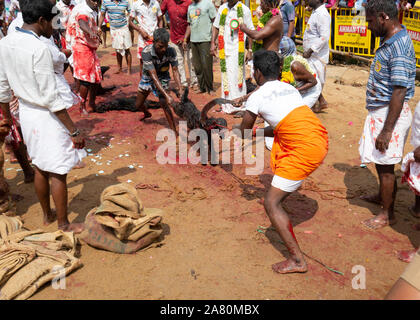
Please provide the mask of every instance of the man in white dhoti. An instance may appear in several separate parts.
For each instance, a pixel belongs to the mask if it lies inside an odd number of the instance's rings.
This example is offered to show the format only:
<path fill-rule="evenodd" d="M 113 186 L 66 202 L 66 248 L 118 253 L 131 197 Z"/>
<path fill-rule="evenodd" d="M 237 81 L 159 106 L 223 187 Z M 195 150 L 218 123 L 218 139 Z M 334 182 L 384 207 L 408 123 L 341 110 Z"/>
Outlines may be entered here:
<path fill-rule="evenodd" d="M 309 0 L 308 3 L 313 10 L 306 27 L 303 39 L 303 46 L 304 52 L 303 57 L 306 58 L 311 66 L 317 74 L 317 78 L 320 82 L 323 89 L 326 79 L 326 69 L 329 59 L 329 42 L 331 30 L 331 18 L 322 0 Z M 311 109 L 317 113 L 326 108 L 328 104 L 321 93 L 318 100 L 319 104 Z"/>
<path fill-rule="evenodd" d="M 362 199 L 382 206 L 380 213 L 374 217 L 362 222 L 368 227 L 375 229 L 396 223 L 394 211 L 394 204 L 397 191 L 397 185 L 393 166 L 401 162 L 404 147 L 412 117 L 408 102 L 414 95 L 415 86 L 416 62 L 414 47 L 405 27 L 398 22 L 398 11 L 393 0 L 370 0 L 366 7 L 366 18 L 369 28 L 375 36 L 382 39 L 381 44 L 377 50 L 371 67 L 366 94 L 366 106 L 368 113 L 364 127 L 364 131 L 359 144 L 359 150 L 362 163 L 374 162 L 379 178 L 379 192 L 373 195 L 363 196 Z"/>
<path fill-rule="evenodd" d="M 245 67 L 246 63 L 245 54 L 245 46 L 246 36 L 239 26 L 243 23 L 249 30 L 254 30 L 251 12 L 247 6 L 237 0 L 228 0 L 228 2 L 223 4 L 219 9 L 213 24 L 212 33 L 212 41 L 210 51 L 217 58 L 216 50 L 219 49 L 219 56 L 221 69 L 222 85 L 222 98 L 233 100 L 246 95 L 247 93 L 245 82 Z M 231 113 L 244 110 L 244 107 L 237 108 L 229 104 L 224 104 L 221 109 L 226 113 Z M 250 49 L 247 58 L 251 59 Z M 252 41 L 249 41 L 249 48 L 251 48 Z"/>
<path fill-rule="evenodd" d="M 53 33 L 52 22 L 55 15 L 53 8 L 54 4 L 53 0 L 33 0 L 21 2 L 21 6 L 24 22 L 23 26 L 0 41 L 0 61 L 8 61 L 0 64 L 0 105 L 6 119 L 10 119 L 9 104 L 12 96 L 11 89 L 19 100 L 21 126 L 25 143 L 35 169 L 35 189 L 43 211 L 45 225 L 58 219 L 58 228 L 65 231 L 73 231 L 77 233 L 83 231 L 83 225 L 69 223 L 67 215 L 67 185 L 66 178 L 69 171 L 80 162 L 87 153 L 83 150 L 85 142 L 83 136 L 73 123 L 66 110 L 66 104 L 60 96 L 57 86 L 51 54 L 47 46 L 40 39 L 41 35 L 49 39 Z M 50 208 L 50 191 L 49 178 L 51 178 L 51 192 L 56 208 L 56 215 Z"/>

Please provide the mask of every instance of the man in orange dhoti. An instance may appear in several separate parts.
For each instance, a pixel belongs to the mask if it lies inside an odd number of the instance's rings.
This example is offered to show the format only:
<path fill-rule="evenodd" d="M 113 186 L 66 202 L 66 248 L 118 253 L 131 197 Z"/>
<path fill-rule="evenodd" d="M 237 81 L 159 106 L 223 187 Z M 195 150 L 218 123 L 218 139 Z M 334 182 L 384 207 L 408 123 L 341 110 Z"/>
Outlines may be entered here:
<path fill-rule="evenodd" d="M 300 249 L 287 213 L 282 207 L 282 203 L 289 195 L 300 187 L 304 179 L 320 166 L 328 151 L 328 133 L 319 120 L 309 107 L 305 105 L 299 91 L 290 85 L 279 81 L 283 64 L 277 53 L 273 51 L 260 50 L 254 54 L 254 77 L 260 88 L 251 95 L 246 104 L 246 110 L 240 127 L 241 131 L 252 128 L 258 115 L 271 125 L 264 129 L 264 135 L 274 137 L 274 142 L 271 154 L 271 164 L 274 174 L 271 187 L 266 195 L 264 202 L 265 209 L 272 224 L 284 242 L 291 256 L 286 260 L 272 265 L 273 271 L 280 273 L 307 272 L 307 266 L 303 254 Z"/>

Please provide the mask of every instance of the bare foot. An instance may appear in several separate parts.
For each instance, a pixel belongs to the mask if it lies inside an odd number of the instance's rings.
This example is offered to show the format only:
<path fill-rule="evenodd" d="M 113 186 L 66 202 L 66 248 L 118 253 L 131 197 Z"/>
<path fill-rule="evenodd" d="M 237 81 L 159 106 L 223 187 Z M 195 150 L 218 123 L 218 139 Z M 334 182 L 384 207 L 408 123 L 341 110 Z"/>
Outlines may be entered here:
<path fill-rule="evenodd" d="M 140 119 L 140 121 L 144 121 L 146 119 L 151 117 L 153 115 L 148 111 L 144 111 L 144 117 Z"/>
<path fill-rule="evenodd" d="M 303 262 L 299 264 L 293 260 L 289 259 L 272 265 L 272 270 L 277 273 L 283 274 L 292 273 L 303 273 L 307 272 L 307 266 L 305 262 Z"/>
<path fill-rule="evenodd" d="M 56 221 L 57 217 L 56 212 L 55 210 L 51 210 L 51 212 L 46 215 L 44 214 L 43 222 L 44 226 L 46 226 Z"/>
<path fill-rule="evenodd" d="M 411 207 L 409 207 L 409 211 L 413 217 L 418 218 L 420 218 L 420 214 L 419 210 L 415 208 L 415 206 Z"/>
<path fill-rule="evenodd" d="M 389 218 L 383 215 L 379 215 L 373 218 L 360 222 L 364 225 L 369 228 L 374 230 L 382 228 L 388 226 L 390 226 L 396 223 L 396 221 L 395 219 L 391 220 L 387 219 Z"/>
<path fill-rule="evenodd" d="M 119 69 L 119 70 L 114 73 L 116 74 L 121 74 L 122 73 L 122 69 Z"/>
<path fill-rule="evenodd" d="M 73 169 L 81 169 L 87 166 L 86 165 L 82 160 L 81 162 L 79 162 L 76 166 L 75 165 Z"/>
<path fill-rule="evenodd" d="M 131 69 L 128 69 L 127 73 L 128 75 L 132 75 L 133 73 Z"/>
<path fill-rule="evenodd" d="M 71 223 L 63 225 L 62 225 L 57 228 L 66 232 L 74 232 L 75 234 L 80 233 L 84 230 L 85 226 L 83 223 Z"/>
<path fill-rule="evenodd" d="M 382 204 L 382 202 L 381 198 L 379 194 L 376 194 L 372 195 L 368 195 L 360 196 L 360 199 L 368 202 L 380 205 Z"/>
<path fill-rule="evenodd" d="M 319 113 L 323 110 L 327 108 L 328 108 L 328 103 L 324 103 L 322 104 L 318 104 L 318 105 L 313 107 L 312 110 L 315 113 Z"/>

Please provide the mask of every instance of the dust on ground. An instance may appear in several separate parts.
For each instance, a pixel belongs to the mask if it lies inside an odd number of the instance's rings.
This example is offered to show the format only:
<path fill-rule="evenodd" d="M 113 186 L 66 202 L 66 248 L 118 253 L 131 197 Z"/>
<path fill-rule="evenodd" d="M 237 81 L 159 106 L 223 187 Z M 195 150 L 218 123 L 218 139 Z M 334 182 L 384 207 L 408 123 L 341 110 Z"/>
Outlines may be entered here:
<path fill-rule="evenodd" d="M 303 188 L 289 197 L 285 204 L 292 220 L 300 246 L 307 255 L 344 275 L 333 272 L 312 259 L 307 259 L 309 270 L 306 274 L 278 275 L 271 270 L 272 264 L 284 259 L 285 249 L 275 232 L 258 228 L 271 226 L 260 201 L 271 182 L 272 174 L 269 165 L 269 151 L 265 149 L 265 170 L 260 176 L 246 176 L 244 165 L 203 166 L 199 165 L 159 165 L 155 158 L 156 151 L 161 143 L 156 141 L 156 131 L 168 127 L 163 110 L 151 110 L 153 117 L 144 123 L 138 122 L 142 114 L 125 111 L 113 111 L 102 114 L 91 114 L 89 118 L 80 118 L 77 107 L 71 108 L 71 116 L 89 137 L 87 148 L 90 154 L 85 160 L 86 168 L 74 170 L 68 175 L 70 221 L 83 222 L 87 213 L 99 203 L 100 194 L 107 186 L 121 182 L 156 184 L 164 191 L 138 190 L 145 206 L 164 209 L 163 246 L 129 255 L 121 255 L 95 249 L 83 243 L 81 247 L 82 268 L 68 276 L 65 290 L 56 290 L 47 285 L 35 294 L 31 299 L 382 299 L 407 265 L 396 258 L 397 250 L 410 249 L 420 245 L 420 233 L 412 228 L 418 221 L 409 214 L 408 207 L 414 202 L 414 196 L 407 186 L 400 183 L 395 208 L 398 221 L 396 225 L 377 231 L 367 230 L 360 222 L 379 212 L 380 207 L 359 200 L 359 195 L 377 191 L 378 183 L 374 167 L 360 168 L 358 144 L 367 112 L 365 108 L 365 90 L 369 68 L 329 65 L 324 93 L 330 107 L 318 116 L 329 131 L 330 147 L 325 162 L 305 183 Z M 23 184 L 23 175 L 18 166 L 6 161 L 5 174 L 13 192 L 25 196 L 17 205 L 17 212 L 23 219 L 27 228 L 42 228 L 42 212 L 34 191 L 34 186 Z M 129 99 L 135 96 L 139 78 L 138 73 L 131 75 L 115 75 L 115 54 L 108 48 L 99 51 L 102 64 L 111 66 L 104 80 L 104 86 L 116 85 L 118 89 L 98 99 L 98 103 L 110 103 L 117 99 Z M 366 268 L 367 281 L 365 290 L 353 290 L 352 285 L 352 268 L 359 264 Z M 200 107 L 214 97 L 191 94 L 191 99 Z M 230 127 L 242 120 L 225 115 Z M 420 97 L 418 90 L 410 105 L 413 111 Z M 215 64 L 215 81 L 220 82 L 219 67 Z M 139 70 L 138 61 L 133 54 L 135 72 Z M 56 223 L 43 229 L 54 232 Z M 413 149 L 408 141 L 405 152 Z M 397 165 L 397 175 L 400 182 L 401 172 Z"/>

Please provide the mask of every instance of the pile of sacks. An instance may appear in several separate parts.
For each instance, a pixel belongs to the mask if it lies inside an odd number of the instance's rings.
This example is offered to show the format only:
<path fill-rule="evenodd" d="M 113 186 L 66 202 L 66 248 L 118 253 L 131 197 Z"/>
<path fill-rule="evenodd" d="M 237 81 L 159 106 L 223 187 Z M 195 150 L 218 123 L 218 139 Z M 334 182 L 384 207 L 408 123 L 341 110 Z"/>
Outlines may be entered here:
<path fill-rule="evenodd" d="M 23 223 L 19 217 L 11 217 L 4 215 L 0 215 L 0 300 L 9 300 L 14 299 L 21 300 L 29 298 L 32 295 L 43 285 L 62 276 L 67 275 L 82 265 L 79 259 L 75 257 L 77 241 L 72 232 L 64 232 L 60 230 L 52 233 L 47 233 L 40 229 L 31 231 L 23 228 Z"/>
<path fill-rule="evenodd" d="M 88 214 L 85 221 L 85 231 L 80 235 L 81 239 L 93 247 L 119 253 L 133 253 L 142 249 L 162 245 L 157 241 L 162 232 L 162 212 L 160 209 L 144 208 L 141 200 L 138 195 L 137 190 L 132 186 L 126 183 L 122 183 L 108 187 L 102 192 L 100 200 L 101 202 L 100 206 L 91 210 Z"/>

